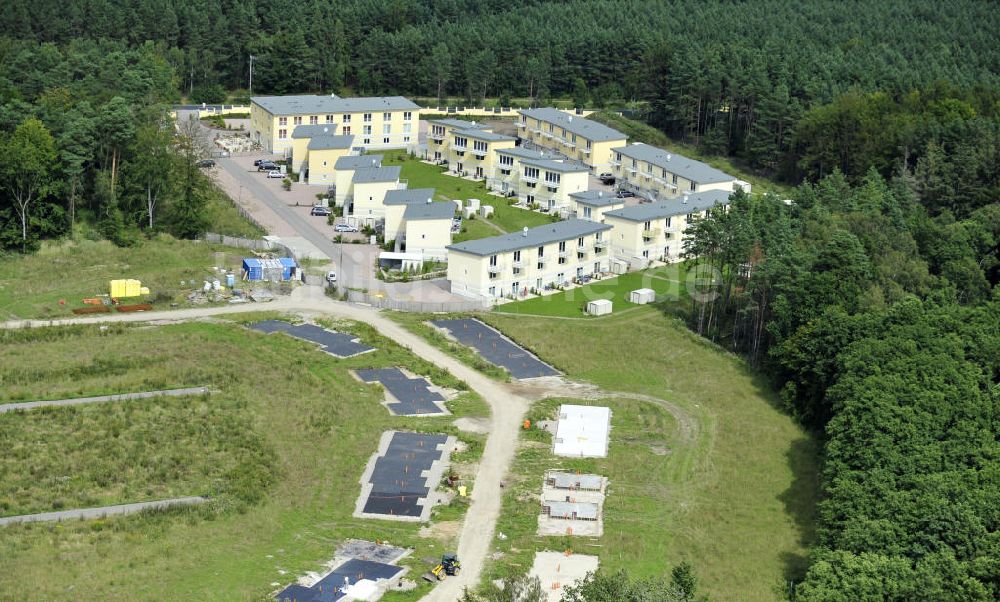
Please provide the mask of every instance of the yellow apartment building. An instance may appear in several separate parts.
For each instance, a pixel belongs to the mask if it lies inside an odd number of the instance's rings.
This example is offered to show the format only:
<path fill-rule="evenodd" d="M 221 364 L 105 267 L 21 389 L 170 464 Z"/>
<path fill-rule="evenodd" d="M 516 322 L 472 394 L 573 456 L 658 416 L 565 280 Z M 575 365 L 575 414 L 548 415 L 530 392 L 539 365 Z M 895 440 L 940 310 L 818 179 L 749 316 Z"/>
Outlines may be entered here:
<path fill-rule="evenodd" d="M 704 163 L 644 143 L 636 143 L 613 149 L 612 170 L 619 188 L 630 190 L 639 196 L 654 201 L 676 198 L 681 195 L 716 190 L 731 192 L 738 186 L 750 193 L 750 185 Z"/>
<path fill-rule="evenodd" d="M 487 175 L 486 184 L 489 189 L 505 196 L 518 196 L 521 168 L 520 162 L 525 159 L 542 159 L 546 157 L 545 153 L 537 150 L 528 149 L 518 146 L 508 148 L 499 148 L 494 151 L 495 157 L 493 164 L 493 173 Z"/>
<path fill-rule="evenodd" d="M 334 195 L 336 206 L 349 206 L 350 201 L 353 197 L 353 186 L 354 174 L 357 169 L 381 167 L 383 155 L 350 155 L 339 158 L 334 164 L 334 179 L 335 191 Z"/>
<path fill-rule="evenodd" d="M 711 209 L 728 207 L 731 192 L 723 190 L 711 190 L 706 192 L 686 194 L 678 198 L 626 207 L 604 213 L 605 223 L 613 228 L 611 236 L 611 251 L 615 258 L 627 262 L 634 268 L 642 269 L 651 261 L 678 262 L 681 258 L 686 229 L 694 219 L 706 216 Z"/>
<path fill-rule="evenodd" d="M 519 111 L 518 133 L 521 138 L 537 145 L 561 154 L 567 158 L 583 163 L 596 173 L 604 173 L 610 169 L 613 148 L 623 146 L 627 141 L 626 135 L 603 124 L 553 108 L 539 108 Z"/>
<path fill-rule="evenodd" d="M 450 201 L 433 201 L 434 189 L 430 188 L 394 190 L 387 192 L 384 199 L 385 213 L 384 240 L 395 241 L 394 252 L 419 253 L 423 255 L 424 259 L 445 260 L 447 256 L 447 248 L 452 242 L 452 225 L 457 205 Z"/>
<path fill-rule="evenodd" d="M 450 118 L 428 120 L 428 128 L 426 140 L 427 149 L 425 159 L 440 163 L 449 161 L 449 151 L 452 141 L 452 135 L 453 131 L 471 130 L 492 131 L 490 127 L 472 121 Z"/>
<path fill-rule="evenodd" d="M 410 189 L 402 189 L 392 190 L 386 193 L 383 202 L 385 209 L 384 237 L 386 241 L 395 240 L 401 236 L 404 223 L 403 217 L 406 207 L 413 204 L 425 204 L 433 201 L 435 189 L 429 188 Z M 455 204 L 451 203 L 454 214 Z"/>
<path fill-rule="evenodd" d="M 528 203 L 537 203 L 542 210 L 555 214 L 568 211 L 572 205 L 570 195 L 587 190 L 589 183 L 589 172 L 587 166 L 576 162 L 559 159 L 526 159 L 519 159 L 520 171 L 517 183 L 516 195 L 520 201 Z"/>
<path fill-rule="evenodd" d="M 352 190 L 350 215 L 358 226 L 369 225 L 373 226 L 385 218 L 384 198 L 389 191 L 407 187 L 399 181 L 401 166 L 384 166 L 382 167 L 367 167 L 355 169 L 352 182 Z"/>
<path fill-rule="evenodd" d="M 296 127 L 304 125 L 337 126 L 341 135 L 355 135 L 356 143 L 368 149 L 404 148 L 417 143 L 420 106 L 403 97 L 368 97 L 344 98 L 334 95 L 291 95 L 287 96 L 259 96 L 251 98 L 250 135 L 252 141 L 259 143 L 266 152 L 284 155 L 291 151 L 293 144 L 292 134 Z"/>
<path fill-rule="evenodd" d="M 485 179 L 494 172 L 494 166 L 497 160 L 497 151 L 515 148 L 516 138 L 498 134 L 480 129 L 469 129 L 465 130 L 453 130 L 452 139 L 448 153 L 448 170 L 456 175 L 464 177 L 473 177 L 477 179 Z"/>
<path fill-rule="evenodd" d="M 624 199 L 618 198 L 612 193 L 596 190 L 589 190 L 570 194 L 570 210 L 576 218 L 605 223 L 604 214 L 609 211 L 621 209 L 625 207 Z"/>
<path fill-rule="evenodd" d="M 313 138 L 336 135 L 336 124 L 330 125 L 301 125 L 294 128 L 291 135 L 292 139 L 288 157 L 291 162 L 291 170 L 300 174 L 308 156 L 308 145 Z"/>
<path fill-rule="evenodd" d="M 571 219 L 503 235 L 453 244 L 448 247 L 448 266 L 447 273 L 452 293 L 470 297 L 494 299 L 512 296 L 516 298 L 532 290 L 542 291 L 595 273 L 608 272 L 610 268 L 609 233 L 611 226 L 587 220 Z"/>

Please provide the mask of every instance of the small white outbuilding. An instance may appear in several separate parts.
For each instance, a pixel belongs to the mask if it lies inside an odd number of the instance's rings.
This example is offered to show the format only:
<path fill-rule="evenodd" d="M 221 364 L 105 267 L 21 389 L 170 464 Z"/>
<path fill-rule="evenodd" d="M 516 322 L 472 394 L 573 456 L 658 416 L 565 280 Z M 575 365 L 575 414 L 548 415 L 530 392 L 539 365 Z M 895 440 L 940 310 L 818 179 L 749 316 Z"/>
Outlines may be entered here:
<path fill-rule="evenodd" d="M 588 301 L 586 308 L 586 313 L 590 315 L 598 316 L 612 313 L 613 305 L 612 301 L 605 299 L 596 299 L 598 300 Z"/>
<path fill-rule="evenodd" d="M 655 301 L 656 295 L 655 291 L 652 289 L 646 288 L 642 288 L 631 291 L 629 295 L 629 301 L 639 305 L 651 303 Z"/>
<path fill-rule="evenodd" d="M 483 205 L 480 209 L 480 215 L 484 218 L 488 218 L 492 216 L 494 212 L 493 206 L 487 205 Z"/>

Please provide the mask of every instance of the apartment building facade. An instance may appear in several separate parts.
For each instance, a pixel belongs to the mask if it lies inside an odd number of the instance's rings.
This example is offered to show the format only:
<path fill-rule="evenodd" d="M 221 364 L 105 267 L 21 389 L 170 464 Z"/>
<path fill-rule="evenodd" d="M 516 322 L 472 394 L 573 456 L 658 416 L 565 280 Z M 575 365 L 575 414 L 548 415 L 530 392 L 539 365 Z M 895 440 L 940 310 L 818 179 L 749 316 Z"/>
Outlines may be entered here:
<path fill-rule="evenodd" d="M 383 155 L 350 155 L 339 158 L 334 164 L 335 205 L 339 207 L 344 206 L 349 206 L 354 193 L 353 184 L 355 171 L 359 169 L 381 167 Z"/>
<path fill-rule="evenodd" d="M 610 270 L 609 232 L 612 226 L 587 220 L 569 219 L 513 233 L 454 244 L 448 247 L 448 277 L 452 292 L 469 297 L 495 299 L 509 296 L 520 297 L 532 290 L 543 290 L 570 282 L 574 279 Z"/>
<path fill-rule="evenodd" d="M 519 110 L 518 134 L 522 139 L 560 154 L 569 159 L 581 162 L 596 173 L 603 173 L 610 169 L 613 148 L 625 145 L 627 141 L 627 135 L 600 123 L 553 108 Z"/>
<path fill-rule="evenodd" d="M 250 138 L 267 152 L 285 155 L 293 148 L 292 132 L 299 126 L 306 125 L 336 126 L 340 134 L 356 136 L 356 143 L 368 149 L 403 148 L 416 143 L 418 138 L 420 107 L 402 96 L 343 98 L 335 95 L 292 95 L 288 96 L 260 96 L 251 98 Z"/>
<path fill-rule="evenodd" d="M 487 175 L 486 184 L 489 189 L 502 195 L 511 197 L 518 196 L 522 160 L 536 160 L 543 159 L 547 156 L 542 151 L 528 149 L 518 146 L 508 148 L 503 148 L 494 150 L 495 158 L 493 164 L 493 173 Z"/>
<path fill-rule="evenodd" d="M 401 166 L 384 166 L 382 167 L 365 167 L 354 170 L 352 181 L 352 191 L 350 203 L 350 215 L 358 226 L 368 225 L 373 226 L 385 219 L 385 209 L 384 200 L 387 193 L 392 190 L 406 188 L 406 184 L 399 181 Z"/>
<path fill-rule="evenodd" d="M 450 156 L 449 150 L 451 146 L 453 132 L 471 130 L 492 131 L 490 127 L 472 121 L 450 118 L 428 120 L 428 127 L 426 139 L 427 150 L 424 159 L 439 163 L 449 161 Z"/>
<path fill-rule="evenodd" d="M 704 163 L 643 143 L 613 148 L 612 171 L 616 178 L 619 188 L 627 189 L 642 197 L 655 202 L 671 199 L 683 195 L 718 190 L 731 192 L 738 186 L 750 192 L 749 184 Z"/>
<path fill-rule="evenodd" d="M 587 190 L 570 194 L 570 209 L 576 218 L 605 223 L 604 213 L 624 208 L 625 204 L 624 198 L 619 198 L 613 193 L 597 190 Z"/>
<path fill-rule="evenodd" d="M 493 173 L 498 151 L 515 148 L 516 141 L 514 137 L 497 134 L 481 129 L 468 129 L 466 130 L 453 130 L 451 135 L 452 139 L 448 152 L 448 169 L 451 173 L 463 177 L 471 177 L 484 180 Z"/>
<path fill-rule="evenodd" d="M 650 261 L 678 262 L 682 256 L 685 231 L 694 219 L 707 216 L 709 211 L 723 209 L 728 206 L 731 192 L 724 190 L 711 190 L 706 192 L 687 194 L 680 197 L 663 201 L 626 207 L 604 213 L 605 224 L 613 228 L 611 238 L 611 252 L 615 258 L 627 262 L 634 267 L 643 267 Z"/>
<path fill-rule="evenodd" d="M 552 214 L 558 214 L 569 210 L 571 205 L 571 194 L 587 190 L 589 183 L 589 171 L 587 166 L 573 161 L 548 159 L 521 159 L 516 195 L 520 201 L 530 204 L 537 203 L 541 209 Z"/>

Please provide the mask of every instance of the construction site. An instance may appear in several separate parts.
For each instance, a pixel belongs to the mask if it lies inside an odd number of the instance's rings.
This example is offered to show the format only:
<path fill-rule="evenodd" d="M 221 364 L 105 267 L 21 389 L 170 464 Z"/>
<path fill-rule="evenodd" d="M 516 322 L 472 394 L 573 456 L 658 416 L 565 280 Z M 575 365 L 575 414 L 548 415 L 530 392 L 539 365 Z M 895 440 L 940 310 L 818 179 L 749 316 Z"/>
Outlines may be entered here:
<path fill-rule="evenodd" d="M 607 456 L 611 423 L 611 408 L 600 406 L 588 406 L 564 404 L 559 407 L 558 420 L 553 440 L 553 453 L 560 456 L 586 458 L 602 458 Z"/>
<path fill-rule="evenodd" d="M 541 496 L 541 512 L 538 518 L 538 535 L 555 536 L 559 535 L 597 537 L 603 536 L 603 510 L 607 480 L 604 476 L 589 474 L 578 474 L 556 471 L 548 471 L 544 478 Z"/>
<path fill-rule="evenodd" d="M 448 411 L 444 404 L 447 399 L 454 396 L 454 391 L 446 391 L 430 383 L 426 378 L 417 376 L 400 367 L 356 370 L 354 374 L 360 381 L 368 384 L 377 383 L 384 389 L 385 396 L 383 404 L 392 415 L 433 417 L 448 415 Z"/>

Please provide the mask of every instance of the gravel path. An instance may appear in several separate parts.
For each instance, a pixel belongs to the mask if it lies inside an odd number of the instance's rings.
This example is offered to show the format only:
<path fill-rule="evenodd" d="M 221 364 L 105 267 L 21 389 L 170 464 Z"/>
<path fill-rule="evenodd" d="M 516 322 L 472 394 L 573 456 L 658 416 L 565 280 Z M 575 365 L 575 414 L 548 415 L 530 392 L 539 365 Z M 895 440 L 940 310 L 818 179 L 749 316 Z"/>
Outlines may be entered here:
<path fill-rule="evenodd" d="M 119 394 L 65 399 L 57 400 L 46 400 L 0 404 L 0 414 L 12 411 L 54 406 L 68 406 L 101 402 L 143 399 L 164 396 L 173 396 L 196 395 L 209 393 L 209 389 L 205 387 L 195 387 L 166 390 Z"/>
<path fill-rule="evenodd" d="M 184 497 L 164 500 L 92 508 L 80 509 L 34 514 L 13 516 L 0 518 L 0 526 L 5 526 L 13 524 L 33 522 L 48 522 L 79 519 L 89 519 L 102 518 L 108 516 L 130 514 L 149 509 L 161 509 L 173 506 L 186 505 L 194 505 L 207 502 L 208 498 L 200 497 Z"/>

